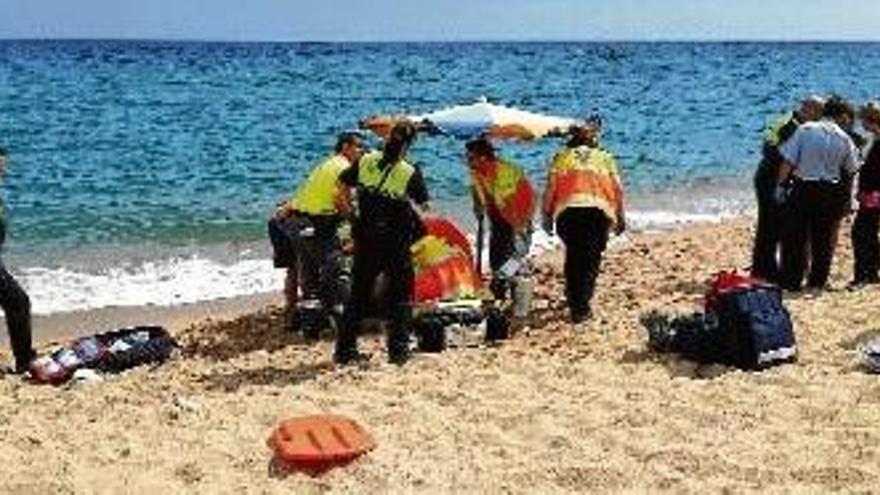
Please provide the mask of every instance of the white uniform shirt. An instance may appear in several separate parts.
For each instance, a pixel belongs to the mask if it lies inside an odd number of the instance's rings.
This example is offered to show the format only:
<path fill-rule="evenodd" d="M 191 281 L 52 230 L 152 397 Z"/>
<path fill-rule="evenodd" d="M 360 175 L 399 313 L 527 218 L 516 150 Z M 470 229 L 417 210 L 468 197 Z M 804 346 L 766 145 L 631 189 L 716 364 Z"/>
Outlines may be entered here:
<path fill-rule="evenodd" d="M 805 123 L 798 127 L 793 136 L 780 147 L 780 151 L 783 156 L 794 168 L 794 176 L 806 181 L 838 182 L 841 177 L 841 169 L 853 173 L 858 169 L 858 152 L 852 140 L 835 122 L 828 120 Z"/>

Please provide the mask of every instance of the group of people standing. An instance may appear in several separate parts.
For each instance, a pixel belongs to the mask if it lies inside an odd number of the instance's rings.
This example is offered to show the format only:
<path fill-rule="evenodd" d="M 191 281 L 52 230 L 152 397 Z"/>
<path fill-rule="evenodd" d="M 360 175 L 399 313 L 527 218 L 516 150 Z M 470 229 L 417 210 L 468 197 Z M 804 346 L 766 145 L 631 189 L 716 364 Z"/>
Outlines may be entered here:
<path fill-rule="evenodd" d="M 336 329 L 335 363 L 346 365 L 364 359 L 357 347 L 357 333 L 364 317 L 368 315 L 380 273 L 385 275 L 385 304 L 389 310 L 390 329 L 387 341 L 389 362 L 403 365 L 409 358 L 409 325 L 411 321 L 414 277 L 410 248 L 424 233 L 421 219 L 433 214 L 421 170 L 407 161 L 407 153 L 417 137 L 418 129 L 412 122 L 400 121 L 392 127 L 381 149 L 364 154 L 363 135 L 351 132 L 340 134 L 334 153 L 320 162 L 300 185 L 292 198 L 281 205 L 269 221 L 269 232 L 275 251 L 276 266 L 287 268 L 286 300 L 288 314 L 297 311 L 297 285 L 302 285 L 303 292 L 319 298 L 331 325 Z M 621 234 L 625 227 L 621 179 L 614 157 L 599 146 L 601 122 L 596 118 L 570 128 L 566 145 L 550 159 L 547 184 L 541 207 L 541 226 L 551 234 L 556 229 L 566 246 L 565 274 L 566 292 L 571 321 L 578 324 L 591 317 L 591 302 L 601 260 L 611 230 Z M 490 290 L 496 299 L 508 297 L 511 286 L 505 266 L 519 266 L 530 248 L 533 219 L 538 202 L 535 188 L 522 167 L 501 156 L 489 139 L 481 135 L 465 145 L 474 210 L 478 221 L 489 218 L 489 262 L 492 275 Z M 343 250 L 337 228 L 347 221 L 352 225 L 353 255 L 351 292 L 314 289 L 310 287 L 335 287 Z M 310 282 L 300 279 L 309 272 Z"/>
<path fill-rule="evenodd" d="M 880 282 L 880 244 L 877 239 L 880 222 L 880 148 L 874 145 L 880 128 L 880 105 L 870 101 L 859 109 L 838 95 L 827 97 L 810 96 L 802 100 L 798 109 L 783 116 L 767 129 L 764 135 L 762 159 L 755 176 L 758 205 L 758 216 L 752 262 L 752 273 L 791 291 L 802 290 L 805 279 L 807 288 L 821 289 L 826 287 L 842 220 L 851 213 L 854 198 L 857 212 L 852 231 L 852 238 L 855 261 L 852 288 Z M 866 139 L 854 129 L 858 119 L 871 138 Z"/>

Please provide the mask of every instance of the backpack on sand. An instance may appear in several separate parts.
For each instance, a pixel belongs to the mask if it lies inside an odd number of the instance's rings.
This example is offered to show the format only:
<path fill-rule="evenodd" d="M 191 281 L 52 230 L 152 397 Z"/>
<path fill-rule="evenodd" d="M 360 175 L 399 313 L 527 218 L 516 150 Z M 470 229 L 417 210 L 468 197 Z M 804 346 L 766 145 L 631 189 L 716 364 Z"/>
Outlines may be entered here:
<path fill-rule="evenodd" d="M 773 284 L 732 272 L 722 272 L 716 278 L 706 298 L 706 310 L 716 316 L 719 324 L 722 354 L 719 361 L 746 370 L 762 369 L 779 364 L 796 360 L 797 350 L 791 319 L 789 313 L 783 304 L 781 290 Z"/>

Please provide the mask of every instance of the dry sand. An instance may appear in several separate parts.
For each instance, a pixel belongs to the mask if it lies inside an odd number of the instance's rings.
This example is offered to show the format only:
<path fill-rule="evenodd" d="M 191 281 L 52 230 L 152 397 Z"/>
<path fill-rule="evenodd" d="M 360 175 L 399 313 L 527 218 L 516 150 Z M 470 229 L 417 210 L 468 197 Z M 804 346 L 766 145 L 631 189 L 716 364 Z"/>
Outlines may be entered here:
<path fill-rule="evenodd" d="M 595 307 L 597 316 L 586 328 L 576 329 L 563 322 L 559 255 L 547 255 L 541 264 L 538 296 L 551 305 L 512 340 L 496 347 L 452 350 L 439 355 L 421 355 L 401 370 L 386 364 L 378 335 L 361 339 L 374 356 L 368 368 L 335 370 L 330 362 L 331 341 L 308 346 L 281 330 L 280 309 L 273 307 L 235 319 L 171 325 L 184 346 L 183 357 L 154 369 L 140 368 L 99 383 L 60 389 L 28 385 L 15 378 L 0 379 L 0 493 L 373 493 L 377 492 L 472 493 L 660 492 L 871 492 L 877 490 L 880 473 L 880 377 L 859 369 L 856 345 L 880 327 L 880 288 L 851 292 L 839 290 L 786 298 L 795 321 L 801 353 L 798 363 L 752 374 L 717 366 L 701 366 L 647 351 L 638 316 L 648 310 L 691 311 L 699 309 L 706 280 L 718 270 L 746 266 L 749 256 L 749 222 L 737 221 L 669 233 L 637 235 L 631 243 L 607 253 Z M 351 415 L 374 434 L 379 448 L 355 463 L 317 478 L 273 471 L 265 441 L 275 423 L 284 417 L 320 412 Z M 832 283 L 843 288 L 850 271 L 849 236 L 842 236 Z"/>

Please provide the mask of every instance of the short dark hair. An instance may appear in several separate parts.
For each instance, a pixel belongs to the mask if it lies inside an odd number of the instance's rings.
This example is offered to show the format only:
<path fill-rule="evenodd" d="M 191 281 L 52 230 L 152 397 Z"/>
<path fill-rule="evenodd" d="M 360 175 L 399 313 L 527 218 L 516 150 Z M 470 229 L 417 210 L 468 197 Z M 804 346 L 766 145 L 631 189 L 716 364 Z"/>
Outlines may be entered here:
<path fill-rule="evenodd" d="M 406 149 L 416 139 L 417 131 L 415 124 L 407 120 L 403 120 L 395 124 L 390 133 L 383 147 L 383 160 L 387 162 L 394 162 L 403 158 Z"/>
<path fill-rule="evenodd" d="M 336 144 L 334 150 L 338 153 L 342 151 L 345 146 L 355 143 L 357 141 L 363 141 L 364 137 L 362 133 L 355 131 L 345 131 L 338 135 Z"/>
<path fill-rule="evenodd" d="M 491 158 L 495 158 L 495 150 L 491 142 L 484 136 L 481 136 L 465 143 L 467 152 L 476 154 L 480 156 Z"/>
<path fill-rule="evenodd" d="M 4 157 L 8 156 L 8 152 L 4 147 L 0 146 L 0 157 Z"/>
<path fill-rule="evenodd" d="M 823 108 L 823 116 L 833 119 L 842 116 L 848 116 L 851 118 L 855 118 L 856 111 L 854 106 L 844 98 L 838 95 L 831 95 L 826 102 Z"/>
<path fill-rule="evenodd" d="M 408 120 L 403 120 L 396 123 L 391 130 L 389 136 L 388 141 L 390 142 L 411 144 L 415 140 L 418 130 L 415 124 Z"/>

